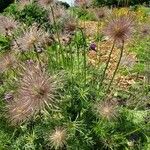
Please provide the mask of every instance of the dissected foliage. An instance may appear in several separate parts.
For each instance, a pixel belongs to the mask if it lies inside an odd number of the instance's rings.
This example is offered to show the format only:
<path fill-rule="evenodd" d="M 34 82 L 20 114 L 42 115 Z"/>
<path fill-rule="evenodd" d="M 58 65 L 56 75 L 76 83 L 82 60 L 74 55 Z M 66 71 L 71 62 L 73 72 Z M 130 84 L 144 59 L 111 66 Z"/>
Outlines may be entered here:
<path fill-rule="evenodd" d="M 135 11 L 126 8 L 120 9 L 96 8 L 89 8 L 92 1 L 77 1 L 78 7 L 73 7 L 66 9 L 57 2 L 50 0 L 42 0 L 36 1 L 22 0 L 9 6 L 0 17 L 0 111 L 0 149 L 5 150 L 9 149 L 16 150 L 51 150 L 55 149 L 70 150 L 128 150 L 150 150 L 150 134 L 149 130 L 150 124 L 150 101 L 149 103 L 150 96 L 149 89 L 150 79 L 149 64 L 150 66 L 149 45 L 150 38 L 149 23 L 150 16 L 143 7 L 139 8 Z M 110 5 L 112 1 L 105 2 Z M 94 21 L 84 21 L 89 19 Z"/>

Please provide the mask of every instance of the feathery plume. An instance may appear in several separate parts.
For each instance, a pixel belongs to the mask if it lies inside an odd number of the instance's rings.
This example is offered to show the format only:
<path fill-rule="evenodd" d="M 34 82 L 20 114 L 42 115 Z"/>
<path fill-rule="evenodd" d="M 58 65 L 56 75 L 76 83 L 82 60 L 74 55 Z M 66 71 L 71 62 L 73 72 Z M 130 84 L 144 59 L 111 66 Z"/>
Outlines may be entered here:
<path fill-rule="evenodd" d="M 100 7 L 102 8 L 96 8 L 93 10 L 96 18 L 98 20 L 105 18 L 109 12 L 109 9 L 105 7 Z"/>
<path fill-rule="evenodd" d="M 38 65 L 33 64 L 31 65 L 27 65 L 27 67 L 22 69 L 26 71 L 22 74 L 22 78 L 20 81 L 19 86 L 18 93 L 14 99 L 14 102 L 9 104 L 8 109 L 8 115 L 12 123 L 13 124 L 17 124 L 25 121 L 30 118 L 35 114 L 36 114 L 41 110 L 45 108 L 45 106 L 51 107 L 52 108 L 55 104 L 56 100 L 55 99 L 54 100 L 57 89 L 59 86 L 58 82 L 55 77 L 51 76 L 51 77 L 44 71 L 42 72 Z"/>
<path fill-rule="evenodd" d="M 49 11 L 49 19 L 52 24 L 54 24 L 54 20 L 59 23 L 63 17 L 64 18 L 66 15 L 66 11 L 64 7 L 59 5 L 53 5 L 52 9 L 53 10 Z"/>
<path fill-rule="evenodd" d="M 12 68 L 15 68 L 17 64 L 17 62 L 15 57 L 12 53 L 8 53 L 6 54 L 1 56 L 0 59 L 0 73 L 2 73 Z"/>
<path fill-rule="evenodd" d="M 56 128 L 50 136 L 49 138 L 51 145 L 51 147 L 56 149 L 63 148 L 64 145 L 66 144 L 67 134 L 66 130 L 61 128 Z"/>
<path fill-rule="evenodd" d="M 122 42 L 128 39 L 130 36 L 132 32 L 133 23 L 133 19 L 132 17 L 128 15 L 129 16 L 122 16 L 116 17 L 111 19 L 107 26 L 106 31 L 105 29 L 105 34 L 111 38 L 115 41 L 120 42 Z"/>
<path fill-rule="evenodd" d="M 11 102 L 10 101 L 7 107 L 8 109 L 8 115 L 7 117 L 10 121 L 12 125 L 17 125 L 21 123 L 26 121 L 27 120 L 33 115 L 32 104 L 31 105 L 29 100 L 23 101 L 19 99 L 18 100 Z"/>
<path fill-rule="evenodd" d="M 18 22 L 13 19 L 12 18 L 0 15 L 0 33 L 5 35 L 6 36 L 11 36 L 13 31 L 16 29 L 17 29 L 18 25 L 19 25 Z"/>
<path fill-rule="evenodd" d="M 54 0 L 38 0 L 38 4 L 45 8 L 46 8 L 50 5 L 54 3 Z"/>
<path fill-rule="evenodd" d="M 53 106 L 54 102 L 54 97 L 56 90 L 58 87 L 57 82 L 53 76 L 50 77 L 44 70 L 43 73 L 39 67 L 40 66 L 30 65 L 32 66 L 28 66 L 28 68 L 26 68 L 25 72 L 23 75 L 23 77 L 20 83 L 20 87 L 19 92 L 20 98 L 25 99 L 27 99 L 31 101 L 34 111 L 37 111 L 41 109 L 46 105 Z"/>
<path fill-rule="evenodd" d="M 40 28 L 39 29 L 35 23 L 34 25 L 30 27 L 30 29 L 24 32 L 22 36 L 15 40 L 13 45 L 13 49 L 19 49 L 19 50 L 24 52 L 27 51 L 32 50 L 32 49 L 36 51 L 38 48 L 42 48 L 41 49 L 51 42 L 51 37 L 50 39 L 49 34 Z"/>
<path fill-rule="evenodd" d="M 117 106 L 117 103 L 115 102 L 110 101 L 106 100 L 108 101 L 103 101 L 96 104 L 94 108 L 95 112 L 96 110 L 97 115 L 105 119 L 109 120 L 113 119 L 117 117 L 117 108 L 116 110 Z"/>
<path fill-rule="evenodd" d="M 75 6 L 82 7 L 89 7 L 91 5 L 92 1 L 90 0 L 75 0 Z"/>
<path fill-rule="evenodd" d="M 67 15 L 63 17 L 61 21 L 62 26 L 63 28 L 63 32 L 68 33 L 66 34 L 70 33 L 73 33 L 76 29 L 77 25 L 77 21 L 75 17 L 74 17 L 69 14 L 65 14 Z"/>

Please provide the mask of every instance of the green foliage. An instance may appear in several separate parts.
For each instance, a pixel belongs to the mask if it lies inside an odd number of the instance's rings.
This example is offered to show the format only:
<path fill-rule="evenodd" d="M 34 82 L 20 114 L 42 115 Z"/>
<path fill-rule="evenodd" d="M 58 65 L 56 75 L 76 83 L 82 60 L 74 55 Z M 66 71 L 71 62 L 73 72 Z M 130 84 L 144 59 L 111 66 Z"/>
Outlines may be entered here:
<path fill-rule="evenodd" d="M 1 52 L 9 49 L 10 47 L 10 39 L 1 35 L 0 36 L 0 50 Z"/>
<path fill-rule="evenodd" d="M 139 0 L 141 1 L 137 0 L 95 0 L 95 4 L 98 5 L 109 5 L 107 6 L 116 5 L 121 6 L 132 5 L 143 4 L 144 2 L 147 3 L 149 2 L 146 0 Z"/>
<path fill-rule="evenodd" d="M 80 18 L 82 20 L 95 20 L 95 18 L 94 14 L 90 13 L 87 9 L 73 8 L 73 10 L 79 19 Z"/>
<path fill-rule="evenodd" d="M 106 87 L 109 79 L 105 75 L 106 81 L 100 86 L 100 82 L 105 65 L 100 63 L 97 65 L 91 65 L 88 58 L 90 43 L 84 32 L 81 28 L 77 28 L 72 34 L 71 41 L 64 45 L 60 40 L 61 36 L 58 30 L 57 37 L 50 45 L 47 45 L 41 53 L 37 53 L 35 47 L 29 51 L 21 52 L 11 50 L 18 62 L 16 67 L 9 68 L 7 71 L 0 73 L 0 150 L 53 150 L 50 140 L 50 136 L 53 130 L 57 127 L 63 127 L 67 132 L 67 136 L 65 146 L 61 149 L 68 150 L 149 150 L 150 135 L 149 128 L 150 124 L 149 117 L 150 113 L 149 108 L 149 101 L 150 95 L 149 91 L 150 87 L 142 81 L 137 81 L 127 89 L 120 89 L 114 85 L 110 94 L 106 93 Z M 7 101 L 5 97 L 5 93 L 12 91 L 17 95 L 20 87 L 19 81 L 22 81 L 22 75 L 23 71 L 22 67 L 27 66 L 27 60 L 32 60 L 38 64 L 42 63 L 41 71 L 46 70 L 47 74 L 59 76 L 61 79 L 62 88 L 58 89 L 55 99 L 56 101 L 56 105 L 53 109 L 47 105 L 37 113 L 33 115 L 23 123 L 12 126 L 7 115 L 7 109 L 8 103 L 11 104 L 11 100 Z M 30 4 L 20 11 L 15 3 L 14 4 L 5 10 L 5 14 L 13 16 L 22 23 L 28 26 L 32 25 L 35 21 L 39 26 L 45 27 L 49 30 L 48 12 L 35 4 Z M 129 73 L 143 73 L 145 61 L 149 61 L 149 38 L 143 39 L 135 37 L 136 42 L 131 45 L 129 50 L 136 53 L 139 62 L 130 70 L 122 70 L 127 76 Z M 107 112 L 109 108 L 103 109 L 104 105 L 99 111 L 105 111 L 99 115 L 95 109 L 96 104 L 107 100 L 108 98 L 117 103 L 117 108 L 115 108 L 115 117 L 108 119 L 104 116 Z M 10 49 L 12 42 L 19 36 L 15 33 L 14 37 L 6 37 L 2 35 L 0 37 L 0 53 L 3 57 L 3 51 Z M 84 20 L 88 19 L 93 20 L 93 14 L 87 14 L 87 10 L 76 8 L 73 10 L 77 14 L 79 18 Z M 102 34 L 94 36 L 95 42 L 101 42 L 103 38 Z M 37 92 L 35 87 L 33 87 L 34 92 Z M 21 33 L 20 28 L 18 32 Z"/>
<path fill-rule="evenodd" d="M 18 9 L 17 4 L 13 4 L 11 5 L 6 9 L 5 10 L 4 14 L 13 16 L 14 18 L 23 23 L 24 23 L 29 26 L 33 24 L 34 22 L 40 25 L 41 26 L 46 28 L 50 30 L 51 28 L 51 23 L 49 19 L 48 18 L 48 11 L 39 6 L 35 3 L 30 3 L 32 4 L 27 5 L 22 9 Z"/>

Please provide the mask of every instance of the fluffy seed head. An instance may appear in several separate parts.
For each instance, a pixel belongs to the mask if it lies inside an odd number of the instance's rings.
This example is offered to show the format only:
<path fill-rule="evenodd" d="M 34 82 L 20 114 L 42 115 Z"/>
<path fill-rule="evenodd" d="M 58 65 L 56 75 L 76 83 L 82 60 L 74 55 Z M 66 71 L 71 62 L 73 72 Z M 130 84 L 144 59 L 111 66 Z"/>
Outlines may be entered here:
<path fill-rule="evenodd" d="M 76 18 L 70 15 L 66 15 L 62 20 L 62 25 L 63 23 L 62 27 L 63 25 L 63 31 L 66 33 L 70 33 L 74 32 L 77 26 L 76 19 Z"/>
<path fill-rule="evenodd" d="M 53 76 L 50 77 L 45 71 L 42 72 L 40 68 L 38 66 L 32 65 L 30 67 L 26 68 L 25 72 L 21 81 L 20 86 L 19 93 L 21 98 L 28 100 L 30 100 L 32 104 L 34 111 L 37 111 L 43 108 L 45 105 L 46 104 L 50 106 L 53 106 L 54 102 L 54 97 L 57 87 L 56 81 L 55 80 Z"/>
<path fill-rule="evenodd" d="M 49 39 L 49 34 L 45 32 L 45 31 L 40 28 L 39 29 L 36 25 L 32 25 L 34 26 L 30 27 L 30 29 L 24 32 L 22 36 L 15 40 L 13 45 L 13 49 L 19 49 L 21 51 L 28 51 L 32 49 L 36 49 L 35 50 L 39 47 L 43 48 L 47 43 L 48 45 L 50 41 L 48 41 L 52 39 Z"/>
<path fill-rule="evenodd" d="M 133 18 L 129 16 L 120 16 L 118 17 L 112 18 L 108 24 L 106 30 L 105 29 L 105 34 L 114 40 L 118 42 L 122 42 L 128 39 L 130 36 L 132 32 L 133 22 Z"/>
<path fill-rule="evenodd" d="M 93 10 L 95 14 L 97 20 L 103 19 L 103 18 L 107 16 L 109 10 L 107 8 L 103 7 L 101 8 L 97 8 Z"/>
<path fill-rule="evenodd" d="M 0 56 L 0 73 L 2 73 L 12 68 L 15 68 L 17 63 L 15 56 L 11 53 L 8 53 L 2 56 Z"/>
<path fill-rule="evenodd" d="M 76 6 L 85 7 L 89 7 L 92 2 L 91 0 L 75 0 L 75 4 Z"/>
<path fill-rule="evenodd" d="M 14 19 L 4 16 L 1 15 L 0 18 L 0 33 L 5 35 L 10 36 L 15 29 L 17 29 L 18 25 L 18 21 L 17 23 Z"/>
<path fill-rule="evenodd" d="M 53 5 L 53 14 L 52 14 L 52 11 L 49 12 L 49 19 L 51 23 L 54 24 L 54 18 L 56 22 L 60 22 L 62 17 L 63 18 L 64 16 L 66 16 L 66 11 L 65 8 L 59 5 Z M 54 16 L 53 16 L 54 15 Z"/>
<path fill-rule="evenodd" d="M 42 6 L 43 7 L 48 8 L 46 7 L 54 2 L 54 0 L 53 0 L 38 0 L 38 4 Z"/>
<path fill-rule="evenodd" d="M 104 101 L 97 103 L 94 108 L 96 111 L 97 115 L 105 119 L 110 120 L 116 118 L 117 114 L 117 108 L 116 110 L 117 106 L 117 103 L 109 101 Z"/>
<path fill-rule="evenodd" d="M 23 69 L 24 70 L 26 71 L 22 74 L 22 79 L 21 79 L 19 84 L 18 85 L 19 88 L 16 96 L 14 99 L 14 103 L 10 103 L 10 104 L 8 107 L 8 115 L 12 123 L 13 124 L 17 124 L 25 121 L 30 118 L 41 110 L 45 108 L 45 106 L 47 106 L 51 108 L 55 105 L 56 100 L 55 99 L 56 89 L 60 87 L 59 86 L 55 77 L 51 76 L 48 75 L 45 71 L 41 71 L 41 70 L 38 65 L 33 64 L 31 65 L 26 65 L 28 66 Z"/>
<path fill-rule="evenodd" d="M 26 121 L 27 120 L 33 115 L 32 104 L 29 103 L 31 102 L 27 100 L 25 101 L 26 100 L 23 101 L 19 99 L 15 100 L 17 101 L 9 102 L 9 103 L 7 107 L 8 109 L 8 114 L 7 118 L 8 118 L 12 125 L 17 125 L 21 123 Z"/>
<path fill-rule="evenodd" d="M 65 129 L 60 128 L 56 128 L 50 136 L 49 139 L 52 147 L 56 149 L 63 148 L 63 147 L 66 143 L 67 134 Z"/>
<path fill-rule="evenodd" d="M 72 39 L 72 35 L 68 34 L 64 34 L 60 35 L 60 41 L 62 45 L 66 45 L 70 44 L 70 43 Z"/>

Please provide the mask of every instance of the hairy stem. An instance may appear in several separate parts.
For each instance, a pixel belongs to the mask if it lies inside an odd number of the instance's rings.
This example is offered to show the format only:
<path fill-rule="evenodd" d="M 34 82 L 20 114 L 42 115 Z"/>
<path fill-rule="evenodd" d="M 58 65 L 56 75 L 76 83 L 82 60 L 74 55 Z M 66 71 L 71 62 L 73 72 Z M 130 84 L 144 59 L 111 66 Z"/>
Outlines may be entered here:
<path fill-rule="evenodd" d="M 121 61 L 121 59 L 123 55 L 124 45 L 124 41 L 122 41 L 122 45 L 119 59 L 116 67 L 111 80 L 106 91 L 108 92 L 113 82 L 118 69 Z"/>
<path fill-rule="evenodd" d="M 101 86 L 104 80 L 106 73 L 106 72 L 108 68 L 108 66 L 110 62 L 111 56 L 115 46 L 115 41 L 114 39 L 112 47 L 110 51 L 106 65 L 106 66 L 103 73 L 101 78 L 100 85 Z"/>

